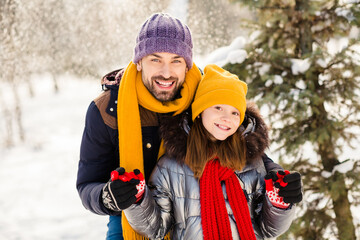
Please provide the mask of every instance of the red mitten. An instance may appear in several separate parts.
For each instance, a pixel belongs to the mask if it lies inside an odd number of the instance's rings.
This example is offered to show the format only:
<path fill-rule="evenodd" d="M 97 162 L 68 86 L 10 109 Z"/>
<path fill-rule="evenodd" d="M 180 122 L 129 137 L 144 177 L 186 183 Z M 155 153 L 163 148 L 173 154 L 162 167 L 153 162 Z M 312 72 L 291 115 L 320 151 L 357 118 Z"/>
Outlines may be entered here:
<path fill-rule="evenodd" d="M 117 180 L 121 180 L 124 182 L 128 182 L 132 179 L 136 179 L 140 181 L 140 183 L 136 185 L 137 193 L 135 196 L 137 200 L 136 201 L 135 203 L 141 200 L 143 196 L 145 188 L 145 180 L 143 174 L 137 169 L 136 169 L 132 172 L 126 172 L 123 174 L 119 175 L 118 171 L 112 171 L 111 173 L 111 177 L 112 181 Z"/>
<path fill-rule="evenodd" d="M 285 170 L 284 172 L 282 171 L 276 172 L 278 173 L 273 172 L 269 172 L 265 177 L 266 191 L 266 193 L 269 199 L 273 206 L 284 209 L 288 208 L 290 204 L 283 201 L 283 197 L 280 197 L 278 194 L 279 190 L 280 189 L 274 186 L 274 182 L 277 182 L 282 187 L 286 187 L 287 183 L 283 181 L 283 178 L 290 173 L 289 171 Z"/>

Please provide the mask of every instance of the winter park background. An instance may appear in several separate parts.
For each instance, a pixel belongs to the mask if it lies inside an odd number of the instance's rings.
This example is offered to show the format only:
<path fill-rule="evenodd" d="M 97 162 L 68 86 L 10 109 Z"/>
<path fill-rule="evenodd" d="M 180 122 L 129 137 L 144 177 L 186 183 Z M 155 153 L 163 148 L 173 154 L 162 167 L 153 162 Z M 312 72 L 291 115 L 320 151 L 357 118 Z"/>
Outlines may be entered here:
<path fill-rule="evenodd" d="M 0 0 L 0 183 L 0 239 L 11 240 L 104 239 L 108 217 L 96 215 L 84 209 L 75 187 L 80 144 L 86 111 L 89 104 L 101 92 L 100 77 L 106 73 L 126 65 L 131 59 L 136 35 L 143 21 L 154 12 L 168 12 L 187 22 L 193 34 L 195 63 L 202 68 L 209 63 L 215 63 L 223 66 L 229 63 L 242 63 L 248 56 L 245 47 L 247 43 L 254 41 L 257 35 L 241 28 L 239 24 L 255 18 L 253 10 L 228 0 L 212 1 L 201 0 L 197 1 L 185 0 L 178 1 L 162 0 L 148 2 L 139 0 L 127 1 L 96 0 L 89 2 L 84 0 L 40 1 Z M 322 171 L 323 177 L 330 177 L 335 171 L 345 174 L 354 170 L 359 166 L 360 150 L 356 147 L 352 149 L 344 142 L 343 151 L 338 158 L 347 161 L 334 167 L 333 172 Z M 337 54 L 350 43 L 347 37 L 329 38 L 326 44 L 330 54 Z M 360 208 L 354 195 L 349 197 L 354 204 L 351 208 L 356 228 L 357 239 L 360 239 Z M 305 73 L 311 66 L 307 60 L 293 59 L 291 69 L 293 74 Z M 312 161 L 318 158 L 311 144 L 306 142 L 304 155 Z M 267 152 L 276 162 L 279 154 L 274 143 Z M 359 24 L 348 33 L 350 38 L 360 39 Z M 316 239 L 337 239 L 329 229 Z M 287 77 L 279 76 L 264 84 L 281 84 Z M 359 127 L 351 129 L 357 138 L 351 144 L 358 147 L 360 132 Z M 270 114 L 265 106 L 261 111 L 265 118 Z M 359 1 L 351 0 L 342 2 L 360 5 Z M 360 53 L 360 44 L 354 46 L 356 52 Z M 360 66 L 360 56 L 355 54 L 356 61 Z M 358 112 L 354 112 L 355 120 L 359 121 Z M 338 15 L 349 13 L 340 9 Z M 311 202 L 311 198 L 305 198 L 303 202 Z M 268 70 L 262 68 L 263 74 Z"/>

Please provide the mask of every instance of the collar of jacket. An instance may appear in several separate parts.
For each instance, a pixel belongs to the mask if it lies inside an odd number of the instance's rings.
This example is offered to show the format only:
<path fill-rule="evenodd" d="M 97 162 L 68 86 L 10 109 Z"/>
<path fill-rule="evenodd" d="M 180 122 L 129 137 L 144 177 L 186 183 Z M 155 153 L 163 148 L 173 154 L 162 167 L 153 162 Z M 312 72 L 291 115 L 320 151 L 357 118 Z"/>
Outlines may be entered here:
<path fill-rule="evenodd" d="M 110 91 L 110 99 L 108 105 L 106 109 L 106 113 L 116 118 L 117 116 L 117 110 L 116 112 L 117 106 L 117 102 L 119 85 L 124 71 L 123 69 L 117 69 L 107 74 L 101 79 L 101 83 L 103 91 Z"/>
<path fill-rule="evenodd" d="M 179 161 L 182 162 L 185 157 L 187 136 L 192 122 L 191 119 L 191 108 L 179 115 L 163 117 L 160 120 L 160 135 L 164 141 L 164 145 L 169 156 L 170 157 L 175 158 Z M 239 129 L 245 138 L 247 149 L 247 161 L 251 166 L 253 162 L 261 158 L 269 144 L 268 129 L 255 104 L 249 103 L 247 106 L 245 119 Z"/>

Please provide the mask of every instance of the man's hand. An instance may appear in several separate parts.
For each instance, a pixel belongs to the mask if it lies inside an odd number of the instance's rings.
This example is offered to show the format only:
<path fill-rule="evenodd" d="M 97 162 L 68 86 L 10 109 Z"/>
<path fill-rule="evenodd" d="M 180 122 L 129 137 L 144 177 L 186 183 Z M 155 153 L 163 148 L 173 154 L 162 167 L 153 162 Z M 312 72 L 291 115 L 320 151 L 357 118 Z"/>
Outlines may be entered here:
<path fill-rule="evenodd" d="M 291 173 L 286 170 L 282 171 L 275 172 L 271 171 L 265 176 L 266 190 L 269 198 L 273 205 L 282 208 L 286 208 L 292 203 L 299 203 L 302 199 L 302 188 L 301 177 L 300 173 L 296 172 Z"/>
<path fill-rule="evenodd" d="M 134 203 L 138 202 L 142 198 L 144 191 L 145 185 L 145 181 L 143 175 L 139 170 L 135 169 L 133 172 L 127 173 L 124 168 L 119 168 L 111 172 L 111 179 L 107 182 L 103 188 L 102 199 L 105 206 L 109 209 L 115 211 L 120 211 L 127 208 Z"/>

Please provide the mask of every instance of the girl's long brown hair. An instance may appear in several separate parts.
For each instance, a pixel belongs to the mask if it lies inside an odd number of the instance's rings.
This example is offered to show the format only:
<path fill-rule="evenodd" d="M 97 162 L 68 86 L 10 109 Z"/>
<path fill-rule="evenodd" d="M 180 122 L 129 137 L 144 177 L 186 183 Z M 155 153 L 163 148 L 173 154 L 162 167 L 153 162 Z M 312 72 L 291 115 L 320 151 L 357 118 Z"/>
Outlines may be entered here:
<path fill-rule="evenodd" d="M 191 128 L 187 141 L 187 150 L 184 162 L 188 165 L 193 172 L 196 178 L 200 178 L 207 162 L 215 157 L 219 159 L 221 166 L 236 170 L 240 170 L 246 165 L 246 145 L 243 136 L 239 130 L 234 133 L 234 134 L 223 141 L 213 140 L 214 138 L 204 127 L 200 118 L 196 118 Z"/>

